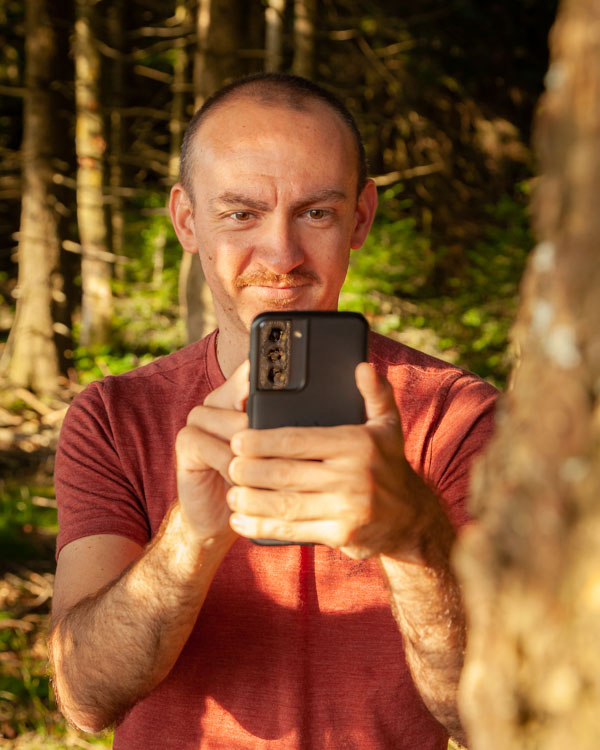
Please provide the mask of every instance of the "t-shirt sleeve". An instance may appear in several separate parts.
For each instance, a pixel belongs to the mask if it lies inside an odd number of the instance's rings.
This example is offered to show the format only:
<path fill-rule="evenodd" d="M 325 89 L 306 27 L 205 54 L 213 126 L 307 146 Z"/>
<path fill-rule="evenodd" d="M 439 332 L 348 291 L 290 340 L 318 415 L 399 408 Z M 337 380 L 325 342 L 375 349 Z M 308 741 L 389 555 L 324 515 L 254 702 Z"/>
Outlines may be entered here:
<path fill-rule="evenodd" d="M 429 447 L 429 462 L 428 479 L 445 502 L 449 516 L 455 528 L 469 522 L 468 503 L 469 485 L 473 461 L 484 448 L 491 437 L 494 429 L 494 418 L 495 406 L 498 393 L 491 385 L 473 376 L 466 374 L 453 383 L 447 394 L 437 427 L 433 433 Z"/>
<path fill-rule="evenodd" d="M 93 383 L 75 399 L 67 414 L 61 431 L 55 465 L 55 485 L 58 508 L 59 530 L 56 553 L 57 557 L 65 545 L 79 538 L 97 534 L 115 534 L 126 537 L 142 545 L 146 544 L 150 537 L 149 526 L 142 499 L 138 497 L 125 471 L 116 448 L 113 432 L 104 400 L 102 383 Z"/>

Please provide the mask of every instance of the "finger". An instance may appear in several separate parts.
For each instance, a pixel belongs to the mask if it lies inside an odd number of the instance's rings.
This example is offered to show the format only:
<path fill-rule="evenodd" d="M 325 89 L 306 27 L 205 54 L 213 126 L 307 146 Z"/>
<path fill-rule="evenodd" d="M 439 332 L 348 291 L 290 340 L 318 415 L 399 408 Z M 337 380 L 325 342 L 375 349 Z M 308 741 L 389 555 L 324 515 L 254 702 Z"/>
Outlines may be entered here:
<path fill-rule="evenodd" d="M 230 482 L 228 468 L 232 458 L 232 454 L 228 443 L 213 436 L 194 426 L 186 426 L 179 431 L 176 441 L 177 474 L 179 478 L 191 472 L 205 471 L 211 469 L 217 470 L 226 481 Z"/>
<path fill-rule="evenodd" d="M 242 536 L 253 539 L 268 539 L 286 542 L 301 542 L 323 544 L 332 548 L 344 547 L 350 540 L 350 532 L 345 523 L 335 520 L 307 521 L 289 522 L 273 519 L 247 516 L 234 513 L 229 517 L 229 522 L 234 531 Z"/>
<path fill-rule="evenodd" d="M 386 379 L 382 377 L 367 363 L 361 363 L 357 366 L 355 374 L 357 386 L 364 399 L 367 418 L 368 423 L 374 421 L 389 423 L 400 423 L 397 406 L 394 399 L 394 393 L 392 387 Z"/>
<path fill-rule="evenodd" d="M 226 409 L 233 409 L 239 411 L 244 411 L 249 393 L 249 361 L 245 360 L 234 372 L 223 385 L 211 392 L 204 401 L 204 405 Z"/>
<path fill-rule="evenodd" d="M 231 443 L 232 450 L 235 455 L 251 457 L 273 457 L 318 460 L 334 459 L 350 455 L 358 450 L 367 450 L 368 435 L 361 424 L 327 427 L 285 427 L 265 430 L 247 429 L 233 436 Z"/>
<path fill-rule="evenodd" d="M 227 503 L 232 511 L 245 516 L 268 517 L 284 521 L 302 521 L 330 519 L 342 519 L 349 520 L 355 513 L 346 499 L 338 493 L 280 491 L 276 491 L 234 486 L 229 489 L 227 495 Z"/>
<path fill-rule="evenodd" d="M 366 475 L 362 474 L 346 463 L 340 467 L 333 463 L 283 459 L 262 459 L 239 457 L 234 457 L 229 466 L 229 475 L 233 483 L 237 485 L 262 489 L 285 490 L 307 492 L 339 492 L 343 494 L 368 492 Z"/>
<path fill-rule="evenodd" d="M 198 428 L 225 441 L 229 442 L 234 434 L 246 428 L 248 423 L 248 418 L 246 413 L 229 409 L 212 407 L 204 405 L 195 407 L 189 414 L 187 420 L 187 424 Z"/>

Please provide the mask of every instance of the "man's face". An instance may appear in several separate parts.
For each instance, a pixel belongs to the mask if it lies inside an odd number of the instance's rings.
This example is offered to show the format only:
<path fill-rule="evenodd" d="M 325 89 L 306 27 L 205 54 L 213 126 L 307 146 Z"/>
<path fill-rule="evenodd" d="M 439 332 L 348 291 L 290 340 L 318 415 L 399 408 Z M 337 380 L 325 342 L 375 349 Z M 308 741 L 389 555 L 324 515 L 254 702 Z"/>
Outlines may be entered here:
<path fill-rule="evenodd" d="M 293 309 L 336 310 L 339 293 L 345 277 L 351 247 L 361 246 L 372 218 L 356 195 L 356 149 L 347 126 L 325 105 L 310 102 L 304 111 L 262 104 L 240 97 L 219 107 L 201 126 L 194 145 L 193 166 L 194 209 L 189 219 L 195 246 L 199 253 L 206 278 L 212 292 L 220 327 L 247 332 L 254 317 L 262 311 Z"/>

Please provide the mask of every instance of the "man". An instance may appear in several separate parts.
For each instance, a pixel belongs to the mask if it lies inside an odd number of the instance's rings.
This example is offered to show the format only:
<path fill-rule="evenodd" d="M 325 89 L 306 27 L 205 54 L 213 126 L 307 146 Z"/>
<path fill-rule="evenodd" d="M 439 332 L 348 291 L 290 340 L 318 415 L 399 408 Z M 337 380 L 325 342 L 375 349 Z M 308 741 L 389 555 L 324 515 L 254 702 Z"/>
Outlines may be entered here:
<path fill-rule="evenodd" d="M 248 330 L 256 313 L 276 309 L 336 309 L 351 250 L 363 245 L 376 211 L 376 189 L 366 178 L 363 147 L 349 114 L 326 92 L 299 78 L 272 74 L 241 80 L 216 95 L 190 123 L 182 154 L 182 181 L 171 190 L 172 221 L 184 251 L 198 252 L 213 295 L 219 329 L 204 340 L 138 371 L 94 384 L 75 401 L 63 428 L 56 470 L 60 523 L 51 648 L 58 697 L 64 714 L 83 730 L 96 731 L 117 720 L 114 748 L 445 748 L 449 733 L 464 740 L 455 702 L 466 635 L 459 589 L 448 563 L 456 526 L 465 522 L 464 498 L 471 459 L 489 435 L 495 391 L 474 376 L 372 334 L 370 363 L 358 366 L 355 377 L 366 404 L 367 424 L 326 428 L 246 429 Z M 247 540 L 254 537 L 315 542 L 315 546 L 258 547 Z"/>

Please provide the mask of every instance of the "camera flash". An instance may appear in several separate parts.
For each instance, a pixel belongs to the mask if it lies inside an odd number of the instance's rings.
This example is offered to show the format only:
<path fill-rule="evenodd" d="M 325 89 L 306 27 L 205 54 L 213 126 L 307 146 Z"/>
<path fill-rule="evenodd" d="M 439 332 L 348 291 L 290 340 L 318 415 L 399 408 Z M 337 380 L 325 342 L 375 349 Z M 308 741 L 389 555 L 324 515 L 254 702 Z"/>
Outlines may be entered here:
<path fill-rule="evenodd" d="M 302 332 L 298 330 L 295 330 L 293 333 L 294 337 L 298 339 L 302 338 Z"/>

